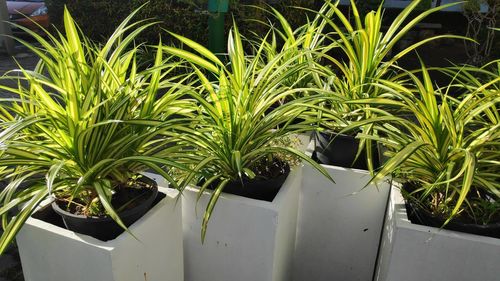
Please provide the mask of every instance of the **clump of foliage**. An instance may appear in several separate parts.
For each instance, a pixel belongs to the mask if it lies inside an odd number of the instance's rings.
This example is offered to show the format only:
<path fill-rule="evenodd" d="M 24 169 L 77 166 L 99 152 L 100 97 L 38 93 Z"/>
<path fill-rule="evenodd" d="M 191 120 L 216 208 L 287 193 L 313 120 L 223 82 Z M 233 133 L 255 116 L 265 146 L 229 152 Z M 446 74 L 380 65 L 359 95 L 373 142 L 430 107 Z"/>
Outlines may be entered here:
<path fill-rule="evenodd" d="M 207 10 L 207 0 L 175 0 L 171 1 L 155 0 L 89 0 L 85 1 L 75 0 L 46 0 L 52 22 L 60 29 L 62 25 L 62 18 L 64 6 L 68 8 L 84 32 L 90 35 L 93 40 L 102 41 L 109 37 L 117 26 L 128 14 L 142 5 L 146 4 L 139 12 L 137 16 L 140 19 L 151 19 L 161 23 L 143 32 L 138 39 L 154 44 L 158 42 L 163 30 L 168 30 L 192 39 L 206 46 L 208 41 L 207 32 L 209 14 Z M 304 24 L 307 20 L 305 10 L 292 8 L 296 6 L 311 9 L 315 8 L 314 1 L 307 0 L 275 1 L 254 0 L 248 1 L 231 0 L 227 21 L 226 35 L 231 27 L 231 15 L 244 30 L 251 30 L 261 33 L 267 32 L 266 28 L 254 20 L 268 22 L 267 14 L 252 6 L 266 8 L 269 4 L 283 13 L 290 21 L 292 25 L 297 26 Z"/>
<path fill-rule="evenodd" d="M 378 86 L 383 90 L 399 97 L 401 102 L 382 98 L 366 100 L 368 104 L 384 104 L 399 107 L 401 113 L 397 115 L 387 114 L 364 122 L 376 125 L 377 136 L 364 136 L 378 141 L 387 148 L 386 155 L 389 159 L 372 179 L 377 182 L 393 172 L 401 181 L 409 183 L 414 187 L 404 194 L 406 198 L 431 214 L 448 222 L 452 219 L 459 218 L 467 223 L 486 224 L 499 221 L 500 177 L 500 148 L 500 116 L 498 112 L 500 101 L 498 90 L 493 85 L 498 79 L 475 87 L 476 80 L 464 80 L 465 93 L 457 99 L 447 93 L 450 88 L 434 89 L 427 69 L 422 67 L 422 80 L 412 73 L 405 74 L 409 79 L 406 84 L 381 81 Z"/>
<path fill-rule="evenodd" d="M 433 36 L 417 42 L 397 52 L 393 53 L 399 41 L 414 27 L 428 16 L 454 4 L 450 4 L 434 8 L 414 14 L 422 0 L 416 0 L 411 3 L 397 15 L 385 31 L 383 27 L 384 12 L 381 5 L 375 10 L 369 12 L 363 17 L 358 10 L 354 0 L 351 0 L 352 19 L 338 7 L 337 3 L 328 0 L 325 5 L 332 14 L 332 17 L 324 17 L 328 27 L 334 31 L 328 36 L 332 41 L 331 46 L 334 51 L 340 52 L 339 57 L 327 54 L 322 56 L 331 67 L 325 78 L 329 91 L 325 93 L 335 99 L 340 97 L 343 102 L 329 102 L 324 104 L 324 115 L 322 126 L 334 132 L 360 133 L 367 135 L 375 133 L 372 125 L 350 126 L 352 122 L 371 119 L 391 108 L 383 105 L 370 105 L 363 103 L 365 99 L 391 95 L 391 92 L 383 92 L 374 84 L 381 80 L 391 80 L 399 72 L 398 61 L 402 58 L 428 42 L 442 38 L 453 38 L 458 36 L 446 35 Z M 372 140 L 364 137 L 359 144 L 358 153 L 366 153 L 368 170 L 374 171 L 373 162 Z M 371 111 L 369 107 L 375 107 Z"/>
<path fill-rule="evenodd" d="M 133 10 L 132 2 L 119 0 L 91 0 L 87 1 L 71 0 L 45 0 L 49 12 L 51 23 L 55 25 L 58 30 L 63 30 L 63 23 L 64 7 L 66 6 L 78 23 L 80 28 L 93 40 L 104 41 L 113 33 L 116 28 Z"/>
<path fill-rule="evenodd" d="M 170 119 L 173 114 L 181 115 L 189 113 L 189 100 L 181 99 L 183 92 L 177 76 L 170 75 L 179 63 L 164 59 L 161 48 L 157 48 L 154 63 L 151 67 L 141 70 L 137 66 L 137 53 L 139 46 L 134 46 L 137 35 L 155 23 L 147 21 L 130 22 L 135 13 L 131 13 L 118 27 L 106 43 L 101 45 L 92 43 L 76 25 L 69 12 L 64 10 L 64 34 L 59 32 L 57 37 L 49 34 L 44 38 L 24 27 L 16 25 L 36 39 L 39 46 L 19 39 L 21 43 L 41 58 L 34 70 L 20 69 L 0 78 L 19 80 L 16 88 L 0 84 L 0 89 L 11 93 L 13 98 L 0 98 L 0 178 L 7 180 L 8 184 L 0 193 L 0 212 L 4 232 L 0 239 L 0 253 L 4 251 L 28 218 L 46 198 L 60 197 L 84 205 L 86 214 L 92 215 L 104 212 L 126 229 L 110 201 L 116 188 L 125 186 L 147 168 L 163 175 L 175 187 L 179 187 L 165 170 L 164 166 L 184 167 L 169 158 L 176 145 L 167 145 L 169 140 L 162 137 L 171 125 L 182 122 L 182 118 Z M 14 217 L 9 217 L 9 211 L 14 211 L 20 207 L 20 213 Z"/>
<path fill-rule="evenodd" d="M 199 103 L 197 119 L 188 127 L 177 127 L 174 136 L 189 149 L 185 151 L 188 161 L 186 165 L 195 166 L 194 170 L 199 171 L 205 183 L 199 188 L 200 196 L 212 182 L 216 185 L 205 211 L 202 229 L 202 240 L 205 234 L 208 222 L 218 198 L 227 184 L 255 178 L 258 166 L 266 163 L 268 159 L 281 155 L 304 160 L 330 178 L 325 170 L 302 152 L 289 146 L 288 142 L 282 142 L 287 136 L 313 130 L 317 121 L 316 116 L 302 116 L 309 106 L 320 101 L 313 89 L 303 88 L 297 86 L 304 77 L 295 75 L 308 67 L 309 63 L 296 64 L 297 57 L 291 57 L 285 61 L 281 60 L 284 53 L 273 58 L 263 65 L 261 58 L 264 54 L 263 48 L 256 48 L 257 52 L 249 56 L 245 53 L 241 34 L 235 23 L 228 39 L 228 64 L 224 63 L 213 53 L 201 45 L 187 38 L 174 34 L 172 35 L 194 51 L 190 52 L 179 48 L 164 46 L 163 50 L 182 59 L 191 66 L 199 81 L 189 93 Z M 309 90 L 311 95 L 304 95 L 279 106 L 275 106 L 279 101 Z M 285 84 L 290 77 L 296 77 L 295 84 Z M 298 123 L 294 123 L 298 116 L 305 118 Z"/>

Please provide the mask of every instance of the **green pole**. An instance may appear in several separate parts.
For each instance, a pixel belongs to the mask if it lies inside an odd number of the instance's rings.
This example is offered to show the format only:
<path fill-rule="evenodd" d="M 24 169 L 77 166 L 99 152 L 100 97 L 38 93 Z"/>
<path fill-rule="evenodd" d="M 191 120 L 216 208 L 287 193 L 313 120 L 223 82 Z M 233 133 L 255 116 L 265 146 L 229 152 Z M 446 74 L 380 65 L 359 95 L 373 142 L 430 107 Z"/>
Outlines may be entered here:
<path fill-rule="evenodd" d="M 225 24 L 225 14 L 227 13 L 229 5 L 229 0 L 208 0 L 208 7 L 209 17 L 208 21 L 209 35 L 209 39 L 208 46 L 211 51 L 215 53 L 223 53 L 226 51 L 225 44 L 224 28 Z"/>

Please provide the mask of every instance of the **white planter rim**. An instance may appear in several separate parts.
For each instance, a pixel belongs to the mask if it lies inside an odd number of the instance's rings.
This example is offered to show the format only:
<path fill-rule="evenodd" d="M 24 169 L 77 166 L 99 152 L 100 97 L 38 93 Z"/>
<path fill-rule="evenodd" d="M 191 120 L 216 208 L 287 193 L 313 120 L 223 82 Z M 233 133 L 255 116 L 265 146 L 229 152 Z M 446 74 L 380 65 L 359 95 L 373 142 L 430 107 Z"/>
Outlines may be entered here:
<path fill-rule="evenodd" d="M 167 201 L 168 197 L 173 198 L 178 197 L 178 191 L 168 188 L 158 186 L 158 194 L 162 193 L 166 196 L 155 205 L 143 216 L 128 228 L 130 233 L 124 232 L 114 239 L 107 241 L 102 241 L 93 237 L 84 234 L 76 233 L 72 231 L 42 220 L 31 217 L 26 222 L 35 227 L 45 229 L 58 235 L 74 239 L 86 244 L 91 244 L 95 246 L 107 249 L 112 248 L 119 244 L 122 240 L 131 238 L 129 236 L 134 233 L 134 230 L 140 228 L 142 224 L 152 216 L 156 214 Z M 42 208 L 52 200 L 46 201 L 39 207 Z"/>
<path fill-rule="evenodd" d="M 283 190 L 287 189 L 291 182 L 295 178 L 296 170 L 301 167 L 294 166 L 290 168 L 290 172 L 282 186 L 280 188 L 275 198 L 271 201 L 260 200 L 246 197 L 222 192 L 220 196 L 219 195 L 219 200 L 231 200 L 254 206 L 258 206 L 266 209 L 275 210 L 277 205 L 280 205 L 283 200 L 285 195 Z M 191 186 L 186 187 L 187 190 L 195 192 L 199 192 L 200 187 L 191 185 Z M 203 194 L 209 196 L 213 193 L 211 191 L 204 190 Z"/>

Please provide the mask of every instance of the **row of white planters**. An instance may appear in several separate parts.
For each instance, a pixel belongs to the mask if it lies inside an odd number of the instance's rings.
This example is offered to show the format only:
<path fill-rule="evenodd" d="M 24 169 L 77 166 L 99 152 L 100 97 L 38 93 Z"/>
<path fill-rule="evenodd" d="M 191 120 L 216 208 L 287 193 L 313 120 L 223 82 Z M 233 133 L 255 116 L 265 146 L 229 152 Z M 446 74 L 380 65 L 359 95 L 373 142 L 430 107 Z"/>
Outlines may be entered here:
<path fill-rule="evenodd" d="M 76 233 L 35 218 L 29 218 L 17 237 L 25 281 L 181 281 L 185 280 L 202 281 L 247 280 L 252 281 L 291 280 L 293 250 L 295 242 L 298 200 L 302 169 L 297 168 L 292 171 L 279 192 L 272 202 L 250 199 L 224 193 L 219 199 L 213 214 L 204 244 L 201 243 L 201 218 L 209 196 L 208 192 L 202 196 L 196 209 L 197 189 L 189 188 L 183 193 L 182 200 L 176 200 L 177 192 L 171 189 L 159 187 L 159 190 L 167 195 L 142 218 L 131 226 L 130 230 L 137 239 L 125 232 L 113 240 L 104 242 L 88 236 Z M 157 176 L 149 174 L 161 186 L 166 186 L 165 181 Z"/>
<path fill-rule="evenodd" d="M 138 240 L 125 233 L 112 241 L 104 242 L 31 218 L 18 236 L 18 241 L 25 279 L 29 281 L 94 281 L 98 280 L 131 281 L 274 281 L 373 280 L 385 210 L 387 210 L 378 267 L 375 277 L 377 281 L 424 280 L 499 280 L 500 270 L 496 264 L 500 259 L 500 240 L 411 225 L 407 220 L 404 207 L 394 189 L 387 209 L 389 189 L 388 183 L 364 188 L 370 177 L 363 171 L 324 166 L 337 183 L 331 183 L 309 166 L 294 168 L 273 202 L 268 202 L 225 194 L 219 199 L 209 224 L 205 244 L 201 243 L 200 232 L 201 220 L 209 195 L 205 193 L 196 205 L 197 190 L 189 187 L 179 201 L 175 199 L 176 191 L 160 188 L 167 196 L 145 216 L 129 228 Z M 167 186 L 161 178 L 156 177 L 159 186 Z"/>

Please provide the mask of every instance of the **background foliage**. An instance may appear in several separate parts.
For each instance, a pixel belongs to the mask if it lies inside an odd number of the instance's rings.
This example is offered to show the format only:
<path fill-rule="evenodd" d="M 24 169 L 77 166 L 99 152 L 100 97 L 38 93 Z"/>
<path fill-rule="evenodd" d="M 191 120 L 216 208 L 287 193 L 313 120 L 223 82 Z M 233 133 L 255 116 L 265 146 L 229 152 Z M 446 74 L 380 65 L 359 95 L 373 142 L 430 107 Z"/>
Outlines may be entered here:
<path fill-rule="evenodd" d="M 127 17 L 132 10 L 131 0 L 93 0 L 89 1 L 85 0 L 45 0 L 46 4 L 49 10 L 49 13 L 52 23 L 56 25 L 59 30 L 63 30 L 62 26 L 64 6 L 66 5 L 78 24 L 83 30 L 85 34 L 92 34 L 92 39 L 100 39 L 101 41 L 113 32 L 120 22 Z"/>
<path fill-rule="evenodd" d="M 62 0 L 46 0 L 52 22 L 61 30 L 62 17 L 64 5 L 66 5 L 85 34 L 89 34 L 92 39 L 100 41 L 110 35 L 121 21 L 132 11 L 144 3 L 149 2 L 139 13 L 137 19 L 154 18 L 162 23 L 142 35 L 141 39 L 151 43 L 157 43 L 162 28 L 184 36 L 206 45 L 208 41 L 207 32 L 209 14 L 206 10 L 207 0 L 194 1 L 190 0 Z M 251 6 L 264 7 L 271 5 L 282 13 L 294 27 L 304 24 L 307 20 L 306 11 L 287 7 L 302 7 L 310 9 L 315 9 L 317 0 L 291 0 L 287 1 L 265 0 L 242 0 L 238 1 L 232 1 L 229 12 L 226 18 L 227 26 L 226 31 L 230 29 L 231 13 L 242 30 L 243 35 L 249 35 L 248 30 L 261 34 L 268 29 L 254 20 L 267 22 L 267 14 L 262 10 Z"/>

